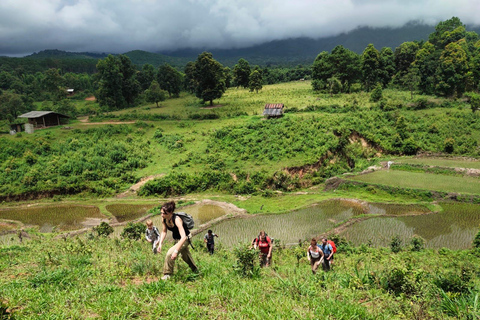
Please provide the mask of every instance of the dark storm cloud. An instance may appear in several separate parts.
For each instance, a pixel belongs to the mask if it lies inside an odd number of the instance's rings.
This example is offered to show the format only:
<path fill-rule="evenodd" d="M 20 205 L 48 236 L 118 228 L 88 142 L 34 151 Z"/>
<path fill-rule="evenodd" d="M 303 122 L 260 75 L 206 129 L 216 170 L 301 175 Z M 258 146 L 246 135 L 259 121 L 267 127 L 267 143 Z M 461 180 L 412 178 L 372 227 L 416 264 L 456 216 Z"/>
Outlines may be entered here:
<path fill-rule="evenodd" d="M 191 47 L 225 48 L 242 47 L 267 41 L 303 36 L 318 38 L 350 31 L 360 26 L 380 27 L 385 26 L 398 27 L 412 20 L 418 20 L 432 24 L 457 16 L 466 24 L 480 24 L 480 19 L 477 14 L 480 10 L 480 1 L 474 0 L 296 0 L 169 0 L 1 0 L 0 5 L 0 54 L 16 54 L 51 49 L 58 49 L 71 51 L 123 52 L 136 49 L 152 51 Z"/>

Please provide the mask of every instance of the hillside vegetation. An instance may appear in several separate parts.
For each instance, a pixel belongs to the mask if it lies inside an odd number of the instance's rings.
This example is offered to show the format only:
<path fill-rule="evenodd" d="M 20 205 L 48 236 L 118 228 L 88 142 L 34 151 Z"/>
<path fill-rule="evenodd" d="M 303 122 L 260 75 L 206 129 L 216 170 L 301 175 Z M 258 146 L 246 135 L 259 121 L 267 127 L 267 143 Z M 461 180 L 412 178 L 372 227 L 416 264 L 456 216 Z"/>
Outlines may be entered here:
<path fill-rule="evenodd" d="M 273 250 L 273 267 L 260 270 L 253 254 L 254 267 L 249 270 L 239 257 L 248 257 L 248 249 L 242 245 L 233 251 L 220 249 L 211 257 L 199 242 L 194 243 L 196 249 L 193 254 L 200 271 L 198 275 L 191 272 L 184 263 L 178 262 L 176 275 L 167 282 L 160 279 L 164 255 L 153 255 L 147 243 L 125 239 L 114 239 L 91 236 L 86 238 L 75 238 L 57 240 L 41 237 L 23 244 L 0 248 L 0 316 L 5 319 L 36 319 L 40 318 L 73 319 L 147 319 L 170 318 L 194 319 L 203 318 L 228 319 L 319 319 L 477 319 L 480 315 L 478 296 L 480 264 L 478 251 L 423 250 L 417 245 L 408 246 L 398 253 L 392 253 L 390 248 L 372 249 L 365 245 L 356 248 L 339 242 L 333 271 L 312 275 L 305 257 L 306 246 L 283 249 L 280 245 Z"/>

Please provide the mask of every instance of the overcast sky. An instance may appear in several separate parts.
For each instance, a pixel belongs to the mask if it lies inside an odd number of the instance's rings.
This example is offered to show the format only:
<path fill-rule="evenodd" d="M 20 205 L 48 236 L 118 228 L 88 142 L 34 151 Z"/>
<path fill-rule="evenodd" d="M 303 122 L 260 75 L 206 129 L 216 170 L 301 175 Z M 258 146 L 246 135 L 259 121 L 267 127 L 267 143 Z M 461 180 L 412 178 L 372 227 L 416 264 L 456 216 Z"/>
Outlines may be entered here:
<path fill-rule="evenodd" d="M 303 36 L 319 38 L 350 31 L 360 26 L 384 27 L 399 27 L 412 20 L 419 20 L 433 25 L 457 15 L 464 24 L 480 25 L 480 0 L 0 0 L 0 55 L 21 55 L 48 49 L 56 49 L 77 52 L 85 51 L 119 53 L 137 49 L 153 52 L 187 47 L 202 48 L 222 48 L 243 47 L 268 41 Z"/>

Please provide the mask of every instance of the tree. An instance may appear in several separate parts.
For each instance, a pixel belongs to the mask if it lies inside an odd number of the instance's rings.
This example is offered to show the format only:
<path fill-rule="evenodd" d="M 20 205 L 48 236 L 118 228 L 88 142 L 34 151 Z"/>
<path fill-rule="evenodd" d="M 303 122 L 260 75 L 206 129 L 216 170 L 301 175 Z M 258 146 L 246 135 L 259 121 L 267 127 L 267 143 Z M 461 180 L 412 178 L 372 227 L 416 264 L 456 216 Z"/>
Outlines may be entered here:
<path fill-rule="evenodd" d="M 317 55 L 314 61 L 312 69 L 312 80 L 313 78 L 312 85 L 313 89 L 317 91 L 322 89 L 326 86 L 327 80 L 334 74 L 333 67 L 329 60 L 329 52 L 324 51 Z"/>
<path fill-rule="evenodd" d="M 418 69 L 414 67 L 410 68 L 407 74 L 405 74 L 401 80 L 404 86 L 405 87 L 406 87 L 410 90 L 411 94 L 411 99 L 413 99 L 413 94 L 416 88 L 418 87 L 420 80 Z"/>
<path fill-rule="evenodd" d="M 166 99 L 166 95 L 168 94 L 166 91 L 161 89 L 160 86 L 156 80 L 152 80 L 150 87 L 145 92 L 145 97 L 147 102 L 156 103 L 156 106 L 159 107 L 158 102 L 163 101 Z"/>
<path fill-rule="evenodd" d="M 140 91 L 140 85 L 135 77 L 136 71 L 128 56 L 122 55 L 116 56 L 110 55 L 97 63 L 98 76 L 98 85 L 99 89 L 97 90 L 96 97 L 101 106 L 105 106 L 113 110 L 125 108 L 133 104 Z"/>
<path fill-rule="evenodd" d="M 224 70 L 225 84 L 227 88 L 231 87 L 233 83 L 233 78 L 232 71 L 229 67 L 225 67 Z"/>
<path fill-rule="evenodd" d="M 333 75 L 341 81 L 343 92 L 349 92 L 350 85 L 360 79 L 361 73 L 361 63 L 360 56 L 354 52 L 343 47 L 344 46 L 339 45 L 334 48 L 330 56 L 330 63 L 333 67 L 334 73 Z"/>
<path fill-rule="evenodd" d="M 465 91 L 466 84 L 465 79 L 466 75 L 469 70 L 466 51 L 462 45 L 466 41 L 463 39 L 456 42 L 450 43 L 445 47 L 439 60 L 440 64 L 437 70 L 438 80 L 436 87 L 437 92 L 446 96 L 455 96 L 460 97 Z"/>
<path fill-rule="evenodd" d="M 0 120 L 7 120 L 11 123 L 13 123 L 17 116 L 27 111 L 21 96 L 15 93 L 7 91 L 5 91 L 0 94 Z"/>
<path fill-rule="evenodd" d="M 51 68 L 53 69 L 49 69 L 45 72 L 45 76 L 43 79 L 43 87 L 46 91 L 50 93 L 52 99 L 57 101 L 63 99 L 65 96 L 66 88 L 64 87 L 65 83 L 65 79 L 60 75 L 59 69 L 55 69 Z"/>
<path fill-rule="evenodd" d="M 186 65 L 184 69 L 184 75 L 185 73 L 184 80 L 184 89 L 191 93 L 195 93 L 195 91 L 196 85 L 194 76 L 195 70 L 195 63 L 191 61 L 186 64 Z"/>
<path fill-rule="evenodd" d="M 379 79 L 380 63 L 380 55 L 378 51 L 373 44 L 369 44 L 364 51 L 362 55 L 362 60 L 361 64 L 363 85 L 366 91 L 370 91 L 373 86 L 377 83 Z"/>
<path fill-rule="evenodd" d="M 416 58 L 413 65 L 418 72 L 418 87 L 421 92 L 425 94 L 435 94 L 436 76 L 436 70 L 438 66 L 438 62 L 440 54 L 440 51 L 436 51 L 434 46 L 430 42 L 426 41 L 416 55 Z"/>
<path fill-rule="evenodd" d="M 249 87 L 249 88 L 251 92 L 256 91 L 254 92 L 258 93 L 258 91 L 262 89 L 262 82 L 263 82 L 261 73 L 257 70 L 253 70 L 249 77 L 250 78 Z"/>
<path fill-rule="evenodd" d="M 429 42 L 434 45 L 438 49 L 443 50 L 448 43 L 457 41 L 461 38 L 456 39 L 458 40 L 450 41 L 453 39 L 451 34 L 451 32 L 458 33 L 460 30 L 456 28 L 465 27 L 458 17 L 452 17 L 452 18 L 442 22 L 438 23 L 436 27 L 434 32 L 429 35 Z M 457 30 L 457 32 L 454 31 Z"/>
<path fill-rule="evenodd" d="M 171 97 L 173 96 L 178 97 L 180 93 L 182 85 L 182 77 L 180 73 L 175 69 L 171 66 L 167 64 L 162 65 L 164 66 L 160 66 L 157 75 L 157 80 L 160 88 L 168 92 L 169 96 Z"/>
<path fill-rule="evenodd" d="M 379 76 L 379 80 L 383 85 L 385 88 L 389 84 L 392 79 L 392 78 L 395 73 L 394 55 L 392 49 L 388 47 L 384 47 L 380 52 L 380 59 Z"/>
<path fill-rule="evenodd" d="M 233 70 L 233 74 L 234 80 L 237 86 L 241 86 L 245 88 L 249 87 L 249 78 L 251 73 L 251 69 L 249 63 L 245 59 L 241 58 L 235 66 Z"/>
<path fill-rule="evenodd" d="M 142 70 L 138 73 L 137 78 L 141 87 L 141 90 L 144 91 L 148 89 L 153 81 L 157 78 L 157 73 L 153 65 L 149 64 L 146 64 L 142 66 Z"/>
<path fill-rule="evenodd" d="M 212 54 L 208 52 L 204 52 L 198 56 L 195 63 L 194 78 L 196 85 L 196 96 L 205 102 L 210 100 L 210 105 L 213 105 L 213 100 L 221 97 L 226 89 L 224 75 L 223 66 L 213 58 Z"/>
<path fill-rule="evenodd" d="M 395 49 L 394 55 L 394 59 L 396 72 L 395 79 L 395 83 L 401 84 L 401 80 L 404 75 L 407 74 L 409 69 L 414 61 L 415 61 L 417 52 L 419 48 L 418 44 L 414 42 L 405 42 Z"/>

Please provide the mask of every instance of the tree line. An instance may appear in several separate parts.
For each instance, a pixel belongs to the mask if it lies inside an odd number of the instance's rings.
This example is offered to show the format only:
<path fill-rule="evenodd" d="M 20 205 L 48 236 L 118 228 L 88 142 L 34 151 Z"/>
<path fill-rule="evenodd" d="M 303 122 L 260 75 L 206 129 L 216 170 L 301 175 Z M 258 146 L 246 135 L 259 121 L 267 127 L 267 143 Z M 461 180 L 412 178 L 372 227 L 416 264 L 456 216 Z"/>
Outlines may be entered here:
<path fill-rule="evenodd" d="M 480 83 L 480 37 L 474 32 L 469 32 L 459 18 L 455 17 L 438 24 L 427 41 L 404 42 L 394 50 L 387 47 L 378 50 L 370 43 L 360 55 L 340 45 L 329 52 L 320 52 L 311 66 L 304 67 L 300 65 L 294 68 L 251 67 L 246 59 L 240 59 L 233 69 L 224 66 L 213 58 L 212 53 L 202 52 L 195 61 L 188 62 L 182 71 L 167 64 L 162 65 L 157 68 L 150 64 L 145 64 L 140 68 L 132 63 L 126 55 L 110 55 L 98 61 L 93 72 L 90 61 L 76 60 L 73 70 L 83 70 L 83 73 L 61 71 L 57 60 L 49 62 L 57 67 L 39 71 L 44 65 L 32 58 L 31 71 L 21 67 L 15 69 L 10 60 L 0 59 L 0 120 L 12 121 L 21 113 L 32 110 L 34 101 L 54 100 L 54 108 L 70 115 L 78 111 L 65 100 L 65 88 L 75 88 L 75 98 L 82 99 L 89 95 L 95 95 L 103 111 L 117 110 L 147 102 L 158 104 L 165 99 L 178 97 L 181 91 L 189 92 L 206 102 L 213 104 L 213 100 L 220 98 L 228 87 L 244 87 L 255 93 L 261 90 L 263 85 L 303 79 L 312 79 L 312 90 L 330 92 L 331 94 L 391 87 L 433 95 L 458 98 L 466 94 L 474 102 L 480 100 L 477 94 Z M 476 110 L 480 105 L 476 103 L 472 109 Z M 81 110 L 88 113 L 93 110 Z"/>

